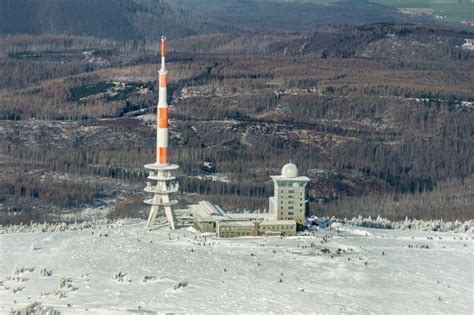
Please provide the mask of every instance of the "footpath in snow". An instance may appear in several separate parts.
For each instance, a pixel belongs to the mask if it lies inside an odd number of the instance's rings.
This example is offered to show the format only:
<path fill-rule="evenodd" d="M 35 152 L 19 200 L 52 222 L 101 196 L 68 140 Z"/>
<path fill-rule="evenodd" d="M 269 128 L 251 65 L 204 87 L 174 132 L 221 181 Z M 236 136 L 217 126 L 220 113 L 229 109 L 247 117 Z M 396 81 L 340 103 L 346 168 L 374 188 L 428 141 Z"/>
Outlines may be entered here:
<path fill-rule="evenodd" d="M 461 233 L 374 229 L 344 225 L 336 229 L 323 229 L 310 235 L 285 238 L 275 237 L 249 237 L 234 239 L 217 239 L 209 236 L 205 237 L 186 229 L 171 231 L 166 228 L 147 232 L 142 221 L 130 220 L 121 223 L 85 226 L 74 230 L 0 234 L 0 314 L 22 309 L 34 303 L 39 308 L 54 310 L 65 313 L 180 312 L 293 312 L 336 313 L 432 314 L 441 313 L 472 314 L 474 302 L 473 265 L 473 240 L 471 235 Z"/>

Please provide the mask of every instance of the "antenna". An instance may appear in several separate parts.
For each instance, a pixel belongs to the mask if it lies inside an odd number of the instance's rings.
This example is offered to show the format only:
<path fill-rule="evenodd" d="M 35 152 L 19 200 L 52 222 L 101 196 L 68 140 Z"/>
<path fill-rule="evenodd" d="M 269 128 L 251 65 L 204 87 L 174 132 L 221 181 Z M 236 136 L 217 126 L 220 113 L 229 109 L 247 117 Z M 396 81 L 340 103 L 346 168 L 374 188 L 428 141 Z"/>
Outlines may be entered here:
<path fill-rule="evenodd" d="M 156 157 L 156 163 L 145 165 L 145 169 L 150 170 L 148 180 L 156 181 L 155 185 L 151 184 L 146 186 L 145 191 L 154 194 L 153 198 L 144 201 L 151 206 L 149 216 L 146 227 L 150 228 L 161 218 L 165 219 L 171 229 L 175 229 L 175 214 L 171 207 L 177 203 L 177 200 L 170 199 L 172 193 L 177 192 L 179 186 L 173 183 L 177 178 L 171 174 L 171 171 L 178 169 L 178 165 L 168 163 L 168 116 L 167 89 L 168 73 L 165 66 L 166 44 L 166 37 L 162 35 L 161 50 L 161 67 L 159 71 L 159 93 L 157 109 L 157 118 Z"/>

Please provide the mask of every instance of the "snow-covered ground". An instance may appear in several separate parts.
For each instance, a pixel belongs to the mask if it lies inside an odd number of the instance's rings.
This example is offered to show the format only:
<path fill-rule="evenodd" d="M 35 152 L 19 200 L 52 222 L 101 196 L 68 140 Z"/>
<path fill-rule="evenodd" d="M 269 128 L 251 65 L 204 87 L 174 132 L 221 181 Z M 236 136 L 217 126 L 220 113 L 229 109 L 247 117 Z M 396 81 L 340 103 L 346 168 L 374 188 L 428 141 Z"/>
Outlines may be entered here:
<path fill-rule="evenodd" d="M 470 39 L 465 39 L 465 43 L 461 46 L 463 49 L 474 50 L 474 40 Z"/>
<path fill-rule="evenodd" d="M 144 231 L 144 221 L 128 220 L 124 224 L 104 225 L 100 228 L 58 232 L 0 234 L 0 314 L 21 308 L 36 301 L 65 313 L 84 313 L 161 312 L 213 313 L 222 312 L 277 312 L 282 313 L 305 312 L 322 313 L 433 314 L 437 313 L 472 314 L 474 302 L 473 240 L 471 235 L 450 233 L 397 230 L 379 230 L 343 225 L 340 230 L 328 229 L 317 231 L 314 235 L 285 238 L 274 237 L 227 239 L 204 238 L 186 229 L 171 231 L 165 229 Z"/>

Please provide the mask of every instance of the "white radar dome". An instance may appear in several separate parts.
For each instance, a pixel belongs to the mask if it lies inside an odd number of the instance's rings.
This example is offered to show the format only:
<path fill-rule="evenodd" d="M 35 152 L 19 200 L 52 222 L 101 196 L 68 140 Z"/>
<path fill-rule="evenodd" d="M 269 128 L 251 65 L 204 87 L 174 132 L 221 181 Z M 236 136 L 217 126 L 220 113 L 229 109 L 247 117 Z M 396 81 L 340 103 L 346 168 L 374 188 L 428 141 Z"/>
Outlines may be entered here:
<path fill-rule="evenodd" d="M 295 164 L 291 163 L 289 163 L 283 166 L 282 171 L 282 176 L 288 178 L 293 178 L 298 176 L 298 169 Z"/>

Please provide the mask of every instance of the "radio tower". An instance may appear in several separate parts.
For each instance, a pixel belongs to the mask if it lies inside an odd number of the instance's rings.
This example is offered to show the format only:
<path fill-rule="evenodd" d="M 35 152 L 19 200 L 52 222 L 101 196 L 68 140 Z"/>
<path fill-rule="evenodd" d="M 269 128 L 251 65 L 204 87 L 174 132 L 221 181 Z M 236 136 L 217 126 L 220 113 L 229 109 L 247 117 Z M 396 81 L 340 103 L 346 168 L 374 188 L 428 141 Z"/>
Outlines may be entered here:
<path fill-rule="evenodd" d="M 157 112 L 157 134 L 156 163 L 144 165 L 145 169 L 149 170 L 149 174 L 148 179 L 153 182 L 148 182 L 145 191 L 153 194 L 153 198 L 143 201 L 147 204 L 151 205 L 151 207 L 146 227 L 151 228 L 156 222 L 161 226 L 166 225 L 166 221 L 168 222 L 170 229 L 175 229 L 175 216 L 171 206 L 176 204 L 178 200 L 172 199 L 172 194 L 178 191 L 179 185 L 175 182 L 176 178 L 171 172 L 179 168 L 178 165 L 168 163 L 168 116 L 167 93 L 167 72 L 165 66 L 166 39 L 163 35 L 162 40 L 161 54 L 162 52 L 161 68 L 159 72 L 159 98 Z M 156 183 L 154 186 L 153 181 Z"/>

